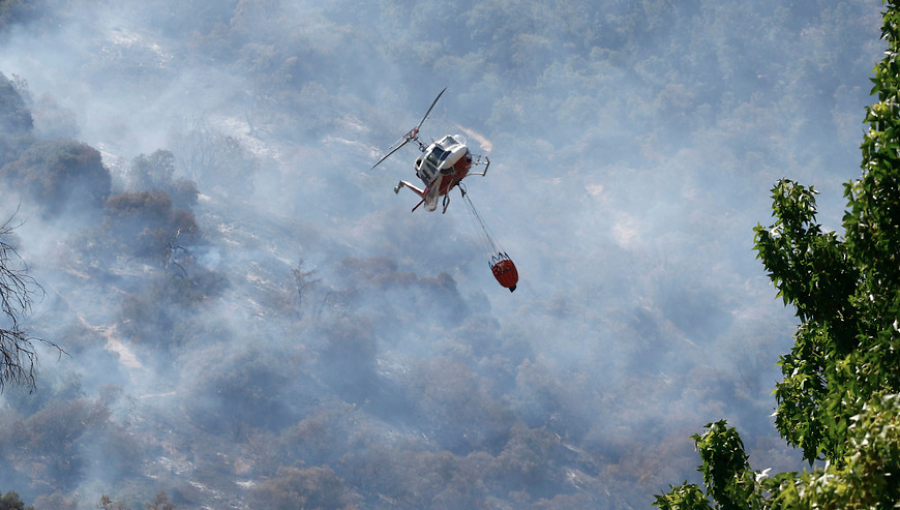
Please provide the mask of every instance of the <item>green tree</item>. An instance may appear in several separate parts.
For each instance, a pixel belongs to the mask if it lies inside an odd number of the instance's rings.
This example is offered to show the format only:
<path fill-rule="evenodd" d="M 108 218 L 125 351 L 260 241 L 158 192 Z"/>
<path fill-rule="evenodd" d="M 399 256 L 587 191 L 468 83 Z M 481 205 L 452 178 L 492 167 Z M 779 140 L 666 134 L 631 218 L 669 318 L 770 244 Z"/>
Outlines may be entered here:
<path fill-rule="evenodd" d="M 64 213 L 100 211 L 111 190 L 111 176 L 102 162 L 101 154 L 95 149 L 86 144 L 64 138 L 33 143 L 17 160 L 6 165 L 0 171 L 0 177 L 6 178 L 13 189 L 21 190 L 32 201 L 40 205 L 49 217 L 58 217 Z"/>
<path fill-rule="evenodd" d="M 25 150 L 33 141 L 34 122 L 31 113 L 28 109 L 25 100 L 13 81 L 8 80 L 4 74 L 0 73 L 0 167 L 18 158 L 21 152 Z M 3 3 L 0 3 L 0 28 L 2 28 L 3 20 Z"/>
<path fill-rule="evenodd" d="M 173 207 L 179 209 L 190 210 L 197 202 L 199 193 L 194 182 L 182 178 L 173 179 L 175 168 L 175 158 L 171 151 L 158 150 L 148 156 L 143 154 L 135 158 L 127 172 L 130 189 L 134 191 L 143 191 L 162 190 L 170 195 Z"/>
<path fill-rule="evenodd" d="M 128 172 L 128 176 L 132 183 L 133 189 L 142 190 L 164 189 L 171 182 L 175 169 L 174 160 L 174 156 L 170 151 L 162 150 L 158 150 L 148 156 L 141 154 L 133 160 Z"/>
<path fill-rule="evenodd" d="M 776 428 L 788 443 L 801 449 L 808 462 L 823 461 L 824 465 L 810 472 L 779 474 L 771 478 L 751 471 L 737 431 L 722 422 L 708 425 L 706 434 L 693 437 L 702 459 L 701 471 L 706 485 L 705 498 L 699 487 L 686 483 L 657 498 L 654 505 L 664 509 L 710 508 L 710 499 L 716 508 L 884 508 L 900 506 L 900 431 L 897 419 L 900 411 L 900 274 L 900 62 L 900 0 L 888 0 L 881 34 L 889 46 L 884 59 L 874 68 L 873 91 L 879 101 L 866 109 L 867 132 L 862 143 L 862 177 L 844 185 L 848 206 L 843 220 L 844 236 L 826 230 L 816 220 L 815 189 L 783 178 L 773 189 L 775 224 L 755 227 L 755 249 L 785 305 L 793 306 L 800 321 L 791 352 L 780 357 L 783 381 L 776 385 Z"/>
<path fill-rule="evenodd" d="M 299 508 L 324 510 L 329 509 L 354 510 L 358 508 L 357 503 L 359 496 L 356 492 L 345 486 L 344 482 L 329 468 L 315 467 L 302 469 L 287 467 L 278 470 L 276 476 L 266 480 L 253 488 L 250 496 L 252 507 L 276 510 Z"/>
<path fill-rule="evenodd" d="M 33 506 L 25 507 L 18 494 L 14 491 L 10 491 L 0 497 L 0 510 L 34 510 Z"/>
<path fill-rule="evenodd" d="M 182 210 L 174 210 L 170 196 L 165 191 L 155 190 L 121 194 L 110 197 L 105 204 L 103 226 L 122 247 L 123 251 L 129 251 L 137 256 L 167 262 L 171 261 L 177 245 L 189 245 L 199 240 L 199 231 L 192 213 Z"/>
<path fill-rule="evenodd" d="M 177 510 L 177 505 L 170 502 L 165 492 L 161 490 L 155 497 L 153 502 L 146 503 L 146 510 Z M 100 501 L 95 507 L 101 510 L 129 510 L 123 501 L 119 500 L 113 501 L 108 495 L 104 494 L 101 497 Z"/>

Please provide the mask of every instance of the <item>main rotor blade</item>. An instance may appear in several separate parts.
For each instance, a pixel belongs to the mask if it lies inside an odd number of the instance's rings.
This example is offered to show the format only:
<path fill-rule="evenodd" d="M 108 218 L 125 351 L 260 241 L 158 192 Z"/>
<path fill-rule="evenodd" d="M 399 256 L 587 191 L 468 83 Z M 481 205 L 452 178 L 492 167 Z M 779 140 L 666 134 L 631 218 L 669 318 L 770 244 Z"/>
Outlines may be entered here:
<path fill-rule="evenodd" d="M 417 135 L 419 129 L 427 118 L 438 101 L 444 92 L 446 91 L 447 87 L 445 87 L 438 95 L 429 108 L 425 115 L 413 131 L 414 134 Z"/>
<path fill-rule="evenodd" d="M 388 153 L 379 160 L 370 170 L 376 167 L 394 153 L 409 142 L 413 140 L 418 140 L 418 131 L 430 114 L 436 104 L 444 92 L 446 91 L 447 87 L 445 87 L 438 95 L 431 105 L 422 119 L 415 128 L 410 131 L 393 146 Z"/>
<path fill-rule="evenodd" d="M 390 156 L 396 152 L 413 138 L 405 138 L 401 143 L 392 149 L 375 164 L 370 170 L 375 168 Z"/>

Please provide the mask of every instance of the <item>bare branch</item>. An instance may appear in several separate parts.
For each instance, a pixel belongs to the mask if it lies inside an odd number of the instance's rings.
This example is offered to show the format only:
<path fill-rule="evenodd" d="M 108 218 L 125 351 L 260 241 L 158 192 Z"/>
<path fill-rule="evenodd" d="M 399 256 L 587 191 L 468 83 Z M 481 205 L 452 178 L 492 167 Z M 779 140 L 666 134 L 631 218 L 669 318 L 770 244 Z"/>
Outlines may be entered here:
<path fill-rule="evenodd" d="M 27 265 L 16 250 L 14 230 L 22 224 L 13 225 L 14 212 L 0 227 L 0 327 L 0 384 L 0 392 L 10 383 L 24 384 L 33 390 L 35 386 L 35 366 L 37 362 L 35 342 L 47 344 L 63 352 L 55 343 L 31 336 L 28 330 L 22 326 L 21 320 L 31 312 L 34 296 L 44 294 L 43 288 L 30 276 Z"/>
<path fill-rule="evenodd" d="M 315 286 L 320 280 L 318 279 L 311 280 L 310 277 L 318 271 L 314 270 L 308 271 L 303 271 L 302 267 L 304 263 L 304 259 L 300 257 L 297 267 L 293 268 L 292 271 L 297 289 L 298 297 L 298 305 L 302 307 L 302 302 L 303 292 L 306 288 Z"/>

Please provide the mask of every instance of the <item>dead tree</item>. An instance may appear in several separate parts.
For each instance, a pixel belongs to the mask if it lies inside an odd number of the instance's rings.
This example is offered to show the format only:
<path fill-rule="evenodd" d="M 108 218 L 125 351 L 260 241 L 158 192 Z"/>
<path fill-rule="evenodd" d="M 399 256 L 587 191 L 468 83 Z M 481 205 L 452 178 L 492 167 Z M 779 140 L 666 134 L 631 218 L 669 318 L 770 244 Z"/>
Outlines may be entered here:
<path fill-rule="evenodd" d="M 321 280 L 317 279 L 311 280 L 310 277 L 316 273 L 316 270 L 307 271 L 303 271 L 302 267 L 304 262 L 304 260 L 300 257 L 297 267 L 293 268 L 292 271 L 295 281 L 298 297 L 298 308 L 302 306 L 303 291 L 306 289 L 314 286 Z"/>
<path fill-rule="evenodd" d="M 28 330 L 22 325 L 21 320 L 30 313 L 34 297 L 43 294 L 43 289 L 29 274 L 27 265 L 17 252 L 15 245 L 14 226 L 11 224 L 14 214 L 0 227 L 0 393 L 9 383 L 24 384 L 32 391 L 35 387 L 35 366 L 37 362 L 36 343 L 45 343 L 63 352 L 55 343 L 31 336 Z"/>

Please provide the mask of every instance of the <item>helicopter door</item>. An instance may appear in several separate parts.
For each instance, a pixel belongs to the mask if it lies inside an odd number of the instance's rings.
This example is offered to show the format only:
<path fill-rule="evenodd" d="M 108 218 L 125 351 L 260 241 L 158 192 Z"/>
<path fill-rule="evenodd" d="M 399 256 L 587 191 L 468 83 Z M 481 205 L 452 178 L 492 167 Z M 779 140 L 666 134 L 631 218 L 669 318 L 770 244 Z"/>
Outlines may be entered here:
<path fill-rule="evenodd" d="M 438 174 L 438 169 L 440 161 L 436 158 L 433 152 L 428 152 L 427 154 L 417 159 L 417 164 L 416 168 L 417 172 L 417 176 L 421 179 L 426 186 L 432 183 Z"/>

